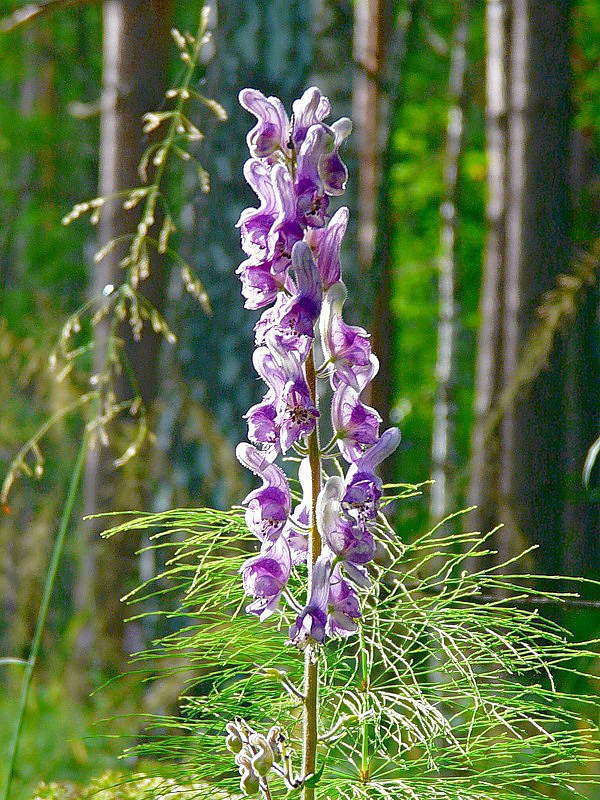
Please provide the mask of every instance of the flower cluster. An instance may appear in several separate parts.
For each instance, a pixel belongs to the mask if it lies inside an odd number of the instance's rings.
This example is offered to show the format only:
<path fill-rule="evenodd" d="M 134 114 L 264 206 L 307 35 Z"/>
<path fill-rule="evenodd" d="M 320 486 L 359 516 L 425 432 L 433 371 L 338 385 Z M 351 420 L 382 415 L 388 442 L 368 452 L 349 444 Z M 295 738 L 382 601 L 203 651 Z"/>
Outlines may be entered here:
<path fill-rule="evenodd" d="M 235 761 L 240 774 L 240 789 L 246 795 L 256 794 L 260 789 L 265 790 L 267 786 L 267 778 L 272 770 L 282 777 L 288 789 L 297 788 L 302 782 L 293 772 L 291 754 L 286 744 L 286 738 L 281 728 L 276 725 L 271 727 L 266 736 L 257 732 L 240 716 L 236 716 L 234 721 L 226 724 L 226 748 L 235 755 Z"/>
<path fill-rule="evenodd" d="M 348 291 L 341 278 L 340 250 L 350 214 L 345 206 L 329 215 L 330 197 L 343 194 L 348 174 L 338 149 L 351 130 L 351 121 L 345 117 L 329 125 L 324 122 L 330 112 L 330 102 L 313 86 L 294 102 L 291 123 L 280 100 L 247 88 L 240 93 L 240 104 L 258 118 L 247 139 L 251 157 L 244 166 L 245 177 L 259 198 L 259 207 L 244 210 L 240 216 L 241 246 L 247 257 L 238 268 L 246 308 L 264 309 L 256 327 L 255 369 L 267 387 L 263 400 L 246 413 L 249 441 L 237 447 L 238 460 L 260 478 L 263 484 L 245 498 L 247 525 L 261 542 L 260 553 L 246 561 L 241 570 L 245 590 L 253 599 L 247 610 L 265 619 L 276 610 L 283 596 L 300 611 L 290 632 L 290 640 L 299 647 L 323 642 L 326 637 L 347 636 L 356 630 L 360 609 L 357 587 L 368 585 L 366 566 L 375 554 L 374 530 L 383 487 L 374 470 L 397 447 L 401 434 L 394 428 L 379 434 L 381 417 L 360 398 L 377 372 L 379 365 L 364 329 L 346 324 L 341 315 Z M 306 456 L 308 436 L 317 437 L 319 415 L 315 386 L 309 383 L 307 365 L 317 378 L 330 383 L 332 441 L 318 453 L 320 490 L 314 504 L 312 494 L 315 463 L 304 457 L 298 469 L 303 498 L 294 508 L 287 476 L 274 460 L 290 451 Z M 285 589 L 293 568 L 307 561 L 309 534 L 316 524 L 321 550 L 312 567 L 306 605 L 297 604 Z M 345 469 L 338 463 L 338 474 L 328 477 L 322 469 L 322 455 L 330 465 L 345 460 Z M 323 360 L 315 369 L 315 338 L 318 334 Z"/>

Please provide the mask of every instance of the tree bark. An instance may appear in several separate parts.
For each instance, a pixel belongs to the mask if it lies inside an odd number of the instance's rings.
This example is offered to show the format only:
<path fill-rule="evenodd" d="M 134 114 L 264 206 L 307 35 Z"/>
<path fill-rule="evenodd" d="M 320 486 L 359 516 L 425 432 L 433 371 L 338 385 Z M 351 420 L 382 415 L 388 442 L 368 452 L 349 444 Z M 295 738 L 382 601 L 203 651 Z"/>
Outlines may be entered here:
<path fill-rule="evenodd" d="M 541 4 L 532 0 L 488 1 L 488 79 L 490 83 L 488 133 L 490 168 L 489 236 L 482 299 L 482 328 L 477 379 L 477 427 L 474 435 L 471 499 L 482 504 L 478 518 L 485 523 L 502 520 L 504 527 L 496 538 L 500 562 L 513 557 L 530 542 L 539 543 L 538 567 L 546 573 L 559 570 L 562 495 L 560 454 L 563 441 L 561 418 L 562 381 L 557 352 L 553 353 L 548 368 L 539 375 L 525 396 L 516 396 L 500 422 L 497 455 L 486 430 L 486 418 L 500 391 L 511 382 L 523 353 L 523 346 L 544 293 L 553 286 L 559 273 L 569 272 L 568 134 L 569 128 L 569 3 L 559 0 Z M 489 458 L 496 461 L 500 473 L 496 481 L 487 465 Z M 501 115 L 507 114 L 507 127 Z"/>
<path fill-rule="evenodd" d="M 103 80 L 99 180 L 99 195 L 110 198 L 117 192 L 139 186 L 138 164 L 145 145 L 142 134 L 142 114 L 162 106 L 167 85 L 167 66 L 172 3 L 168 0 L 106 0 L 103 9 Z M 101 542 L 98 535 L 105 525 L 98 519 L 87 524 L 75 603 L 80 610 L 91 615 L 80 636 L 80 649 L 83 661 L 113 673 L 123 669 L 128 649 L 122 607 L 119 601 L 136 574 L 136 551 L 140 543 L 136 536 L 117 537 L 110 542 Z M 144 493 L 139 479 L 128 486 L 131 493 L 124 497 L 122 476 L 116 474 L 113 466 L 114 448 L 97 446 L 89 452 L 85 475 L 84 498 L 86 515 L 133 506 Z M 145 326 L 140 341 L 134 342 L 130 327 L 123 325 L 119 331 L 144 404 L 149 408 L 156 395 L 159 337 Z M 99 227 L 99 247 L 120 236 L 132 233 L 137 223 L 135 212 L 123 212 L 122 201 L 109 199 L 104 207 Z M 91 280 L 91 296 L 99 296 L 107 284 L 122 284 L 123 274 L 120 262 L 126 250 L 126 245 L 113 249 L 96 267 Z M 165 289 L 165 274 L 163 260 L 156 258 L 151 261 L 150 274 L 139 289 L 154 306 L 162 308 Z M 94 370 L 99 374 L 105 370 L 110 320 L 104 319 L 95 328 Z"/>
<path fill-rule="evenodd" d="M 486 10 L 486 125 L 488 167 L 487 176 L 487 204 L 486 208 L 487 236 L 480 299 L 480 325 L 478 337 L 475 382 L 474 422 L 471 449 L 469 504 L 477 506 L 472 519 L 476 528 L 482 531 L 490 530 L 497 522 L 497 493 L 495 489 L 499 479 L 498 464 L 500 445 L 496 430 L 489 431 L 488 421 L 501 387 L 499 372 L 502 354 L 502 334 L 501 330 L 502 310 L 501 298 L 503 289 L 506 211 L 506 204 L 510 33 L 508 0 L 488 0 Z"/>
<path fill-rule="evenodd" d="M 392 28 L 392 3 L 387 0 L 358 0 L 354 5 L 353 57 L 355 64 L 355 73 L 353 81 L 353 117 L 358 157 L 358 220 L 357 237 L 359 266 L 363 270 L 369 270 L 373 261 L 377 224 L 377 204 L 381 167 L 381 155 L 386 139 L 386 121 L 387 95 L 381 89 L 381 84 L 386 72 L 390 32 Z"/>
<path fill-rule="evenodd" d="M 457 366 L 456 349 L 459 322 L 456 296 L 458 276 L 457 252 L 459 172 L 464 140 L 464 116 L 466 100 L 465 82 L 467 63 L 466 46 L 469 26 L 470 0 L 459 2 L 459 15 L 452 43 L 449 84 L 450 107 L 448 112 L 447 135 L 444 171 L 445 190 L 441 208 L 442 225 L 440 239 L 439 276 L 438 283 L 439 308 L 436 371 L 437 382 L 432 437 L 432 477 L 434 482 L 431 491 L 430 514 L 435 524 L 452 510 L 453 499 L 450 494 L 450 486 L 456 467 L 455 439 L 456 409 L 455 387 Z"/>

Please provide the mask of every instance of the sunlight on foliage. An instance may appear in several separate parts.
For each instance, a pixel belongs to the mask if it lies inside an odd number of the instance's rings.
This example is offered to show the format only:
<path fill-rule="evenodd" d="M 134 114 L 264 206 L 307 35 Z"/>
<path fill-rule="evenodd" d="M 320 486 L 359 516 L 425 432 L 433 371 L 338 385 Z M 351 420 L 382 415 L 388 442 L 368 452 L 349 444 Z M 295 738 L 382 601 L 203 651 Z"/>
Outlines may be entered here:
<path fill-rule="evenodd" d="M 467 532 L 441 538 L 429 533 L 408 546 L 398 544 L 382 518 L 379 566 L 373 568 L 373 584 L 364 596 L 360 637 L 330 641 L 318 652 L 322 667 L 320 751 L 323 770 L 314 779 L 323 798 L 492 799 L 588 797 L 586 784 L 596 784 L 592 767 L 597 755 L 596 698 L 568 694 L 565 677 L 585 672 L 585 659 L 594 655 L 595 642 L 574 643 L 559 625 L 541 616 L 536 606 L 548 599 L 559 603 L 571 595 L 537 591 L 537 579 L 488 567 L 488 536 Z M 239 569 L 255 543 L 238 508 L 230 512 L 189 509 L 134 517 L 105 535 L 143 528 L 151 532 L 151 547 L 170 551 L 166 571 L 126 598 L 131 603 L 178 596 L 178 605 L 164 614 L 172 629 L 149 651 L 134 658 L 148 681 L 172 671 L 188 675 L 178 712 L 148 720 L 145 739 L 128 753 L 161 761 L 160 772 L 183 784 L 200 781 L 195 798 L 214 797 L 215 787 L 235 794 L 240 782 L 225 746 L 224 725 L 238 715 L 258 730 L 280 725 L 293 761 L 300 750 L 302 703 L 297 697 L 303 671 L 302 655 L 284 642 L 292 613 L 283 611 L 266 625 L 247 615 Z M 281 796 L 286 790 L 281 782 L 273 785 L 274 796 Z"/>

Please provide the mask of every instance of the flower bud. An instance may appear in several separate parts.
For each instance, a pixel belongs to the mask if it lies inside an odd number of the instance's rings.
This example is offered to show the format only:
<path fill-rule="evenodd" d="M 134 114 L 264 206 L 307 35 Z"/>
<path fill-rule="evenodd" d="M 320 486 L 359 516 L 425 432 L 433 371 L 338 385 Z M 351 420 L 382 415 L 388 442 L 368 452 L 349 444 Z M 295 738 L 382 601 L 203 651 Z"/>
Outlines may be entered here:
<path fill-rule="evenodd" d="M 247 796 L 251 796 L 258 793 L 260 786 L 260 781 L 258 775 L 253 771 L 242 767 L 241 771 L 240 790 Z"/>
<path fill-rule="evenodd" d="M 272 726 L 268 732 L 267 737 L 267 741 L 269 744 L 273 753 L 273 758 L 275 762 L 279 762 L 281 759 L 281 749 L 280 745 L 284 738 L 282 730 L 280 726 Z"/>
<path fill-rule="evenodd" d="M 249 741 L 255 752 L 251 760 L 252 767 L 258 774 L 263 777 L 267 775 L 273 765 L 274 755 L 271 747 L 266 738 L 262 734 L 255 733 L 250 736 Z"/>
<path fill-rule="evenodd" d="M 230 734 L 226 738 L 226 747 L 231 753 L 236 754 L 240 752 L 242 748 L 242 744 L 241 739 L 237 736 Z"/>
<path fill-rule="evenodd" d="M 229 751 L 237 755 L 241 751 L 243 744 L 239 731 L 234 723 L 231 722 L 226 725 L 227 736 L 226 737 L 226 746 Z"/>

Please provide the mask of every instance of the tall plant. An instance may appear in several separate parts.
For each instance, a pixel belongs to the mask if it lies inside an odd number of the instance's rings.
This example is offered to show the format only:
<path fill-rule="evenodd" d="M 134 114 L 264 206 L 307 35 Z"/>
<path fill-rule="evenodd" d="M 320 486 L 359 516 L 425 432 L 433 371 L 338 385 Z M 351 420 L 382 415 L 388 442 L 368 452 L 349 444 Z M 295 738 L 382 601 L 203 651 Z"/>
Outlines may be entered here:
<path fill-rule="evenodd" d="M 375 469 L 399 445 L 400 433 L 393 428 L 380 433 L 380 415 L 361 401 L 361 394 L 379 369 L 365 330 L 347 324 L 341 316 L 347 293 L 342 279 L 339 254 L 349 215 L 344 207 L 330 214 L 331 198 L 343 194 L 347 173 L 338 150 L 352 128 L 348 118 L 326 125 L 330 103 L 314 86 L 295 102 L 290 120 L 279 100 L 252 89 L 242 90 L 239 101 L 258 118 L 247 138 L 251 156 L 243 171 L 261 203 L 242 212 L 239 222 L 245 259 L 238 269 L 246 308 L 263 310 L 256 326 L 255 368 L 267 389 L 262 401 L 247 411 L 249 441 L 237 447 L 238 459 L 262 481 L 244 500 L 245 509 L 173 511 L 134 519 L 108 533 L 144 527 L 156 530 L 154 548 L 171 532 L 177 532 L 168 569 L 131 598 L 161 598 L 170 591 L 183 591 L 183 600 L 172 615 L 178 626 L 148 655 L 182 659 L 189 678 L 179 716 L 159 719 L 159 743 L 149 738 L 136 753 L 169 758 L 168 780 L 177 779 L 195 798 L 214 797 L 217 788 L 228 794 L 262 795 L 267 800 L 301 793 L 304 798 L 511 799 L 521 797 L 582 796 L 595 728 L 588 718 L 591 699 L 569 697 L 562 689 L 561 674 L 581 669 L 574 659 L 587 655 L 592 646 L 565 644 L 565 631 L 538 615 L 536 605 L 546 599 L 561 603 L 565 595 L 539 595 L 534 583 L 486 568 L 471 574 L 464 567 L 488 555 L 486 536 L 476 533 L 424 536 L 408 546 L 398 542 L 381 508 L 414 492 L 415 486 L 383 486 Z"/>

